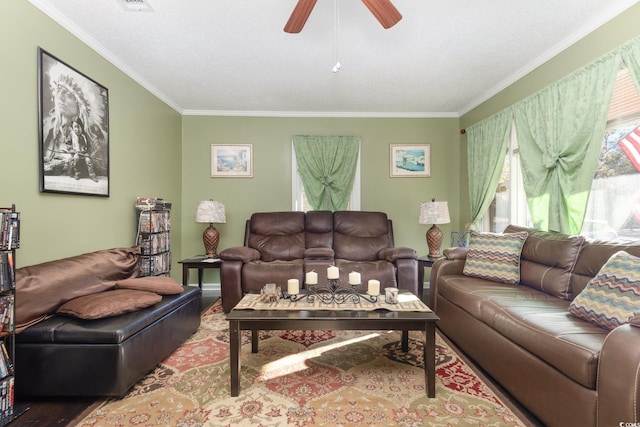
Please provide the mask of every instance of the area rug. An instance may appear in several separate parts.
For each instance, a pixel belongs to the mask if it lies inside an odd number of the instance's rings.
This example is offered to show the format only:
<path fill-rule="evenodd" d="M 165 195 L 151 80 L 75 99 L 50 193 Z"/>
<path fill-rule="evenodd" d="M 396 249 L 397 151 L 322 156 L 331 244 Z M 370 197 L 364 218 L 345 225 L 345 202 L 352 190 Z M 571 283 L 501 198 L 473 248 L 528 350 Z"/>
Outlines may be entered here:
<path fill-rule="evenodd" d="M 401 351 L 399 332 L 343 331 L 281 331 L 261 332 L 258 353 L 252 354 L 249 333 L 243 335 L 241 370 L 241 389 L 238 397 L 230 397 L 228 325 L 219 301 L 203 313 L 201 327 L 189 340 L 130 390 L 126 398 L 106 400 L 76 425 L 83 426 L 383 426 L 522 426 L 526 425 L 456 354 L 441 337 L 437 336 L 436 357 L 436 398 L 430 399 L 426 396 L 424 367 L 420 332 L 410 332 L 410 348 L 408 354 Z"/>

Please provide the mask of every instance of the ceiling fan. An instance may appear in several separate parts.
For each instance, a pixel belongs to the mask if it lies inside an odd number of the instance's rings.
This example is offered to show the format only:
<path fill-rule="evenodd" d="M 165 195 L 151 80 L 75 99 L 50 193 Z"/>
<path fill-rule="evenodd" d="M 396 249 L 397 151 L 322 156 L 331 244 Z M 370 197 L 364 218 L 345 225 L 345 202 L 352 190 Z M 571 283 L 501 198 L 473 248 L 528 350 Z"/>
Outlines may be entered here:
<path fill-rule="evenodd" d="M 402 19 L 402 15 L 389 0 L 361 0 L 386 30 Z M 299 33 L 303 28 L 307 20 L 317 1 L 318 0 L 299 0 L 283 30 L 288 33 Z"/>

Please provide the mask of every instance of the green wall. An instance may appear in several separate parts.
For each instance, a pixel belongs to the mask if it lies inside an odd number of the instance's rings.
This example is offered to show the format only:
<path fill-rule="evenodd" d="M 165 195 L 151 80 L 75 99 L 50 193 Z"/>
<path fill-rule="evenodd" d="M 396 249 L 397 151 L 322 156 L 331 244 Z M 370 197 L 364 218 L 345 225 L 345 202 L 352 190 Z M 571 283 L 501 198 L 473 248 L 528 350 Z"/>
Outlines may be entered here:
<path fill-rule="evenodd" d="M 137 196 L 158 196 L 176 203 L 173 215 L 173 252 L 180 254 L 181 194 L 181 116 L 28 2 L 11 0 L 0 2 L 0 62 L 2 91 L 0 139 L 1 155 L 0 180 L 4 183 L 0 198 L 0 207 L 15 203 L 22 215 L 21 246 L 16 257 L 18 267 L 105 248 L 130 246 L 135 243 L 135 214 L 134 203 Z M 37 84 L 37 50 L 39 46 L 109 89 L 110 109 L 110 198 L 39 192 Z M 174 264 L 174 275 L 180 276 L 178 270 Z"/>
<path fill-rule="evenodd" d="M 427 226 L 418 224 L 418 203 L 433 198 L 449 201 L 452 224 L 442 226 L 447 246 L 449 233 L 459 227 L 460 160 L 459 140 L 459 120 L 455 118 L 426 119 L 334 118 L 276 118 L 183 116 L 183 242 L 183 256 L 203 253 L 202 235 L 205 225 L 194 223 L 195 209 L 198 200 L 213 198 L 226 204 L 227 223 L 215 226 L 221 233 L 219 249 L 242 244 L 245 222 L 253 212 L 291 210 L 291 136 L 298 134 L 341 135 L 357 135 L 361 137 L 361 210 L 385 211 L 393 221 L 396 246 L 410 246 L 423 255 L 427 253 L 425 235 Z M 211 144 L 253 144 L 254 178 L 210 178 L 210 148 Z M 407 144 L 426 143 L 431 144 L 431 178 L 389 178 L 389 144 Z"/>

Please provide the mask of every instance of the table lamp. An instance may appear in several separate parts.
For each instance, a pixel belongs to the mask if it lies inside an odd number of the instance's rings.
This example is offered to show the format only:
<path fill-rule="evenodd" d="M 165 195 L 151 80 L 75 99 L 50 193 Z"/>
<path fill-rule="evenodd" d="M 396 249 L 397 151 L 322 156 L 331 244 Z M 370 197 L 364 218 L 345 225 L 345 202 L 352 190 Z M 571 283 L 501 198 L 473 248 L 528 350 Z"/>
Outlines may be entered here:
<path fill-rule="evenodd" d="M 436 202 L 435 197 L 429 202 L 421 202 L 420 206 L 419 219 L 419 224 L 433 224 L 426 233 L 426 238 L 429 251 L 428 256 L 434 258 L 440 257 L 440 250 L 443 238 L 443 234 L 436 224 L 446 224 L 450 222 L 450 219 L 447 201 L 442 201 Z"/>
<path fill-rule="evenodd" d="M 217 253 L 216 253 L 219 240 L 219 233 L 213 225 L 215 223 L 226 223 L 225 208 L 223 203 L 211 200 L 198 201 L 196 216 L 196 223 L 209 223 L 209 227 L 206 228 L 203 233 L 203 241 L 205 248 L 205 256 L 208 258 L 213 258 L 217 257 Z"/>

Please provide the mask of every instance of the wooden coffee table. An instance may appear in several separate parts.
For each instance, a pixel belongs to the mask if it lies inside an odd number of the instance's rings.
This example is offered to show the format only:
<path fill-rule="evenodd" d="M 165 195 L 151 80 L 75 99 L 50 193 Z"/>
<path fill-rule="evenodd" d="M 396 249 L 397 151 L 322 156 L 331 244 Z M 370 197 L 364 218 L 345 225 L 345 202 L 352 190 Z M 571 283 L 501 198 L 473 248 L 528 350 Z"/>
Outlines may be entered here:
<path fill-rule="evenodd" d="M 238 396 L 240 388 L 241 351 L 241 330 L 251 330 L 252 352 L 256 353 L 258 349 L 258 330 L 395 330 L 402 331 L 402 351 L 408 351 L 408 330 L 424 331 L 424 349 L 425 379 L 427 396 L 431 398 L 435 397 L 435 334 L 436 322 L 440 319 L 434 312 L 406 312 L 381 310 L 371 311 L 361 311 L 321 310 L 317 311 L 233 309 L 226 317 L 229 322 L 230 346 L 230 364 L 231 396 Z"/>

